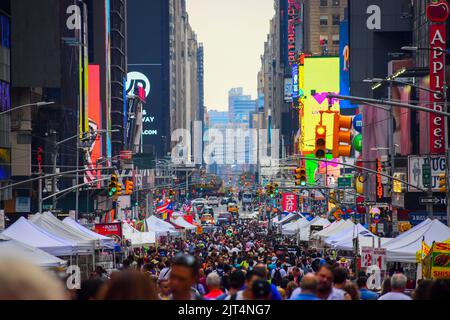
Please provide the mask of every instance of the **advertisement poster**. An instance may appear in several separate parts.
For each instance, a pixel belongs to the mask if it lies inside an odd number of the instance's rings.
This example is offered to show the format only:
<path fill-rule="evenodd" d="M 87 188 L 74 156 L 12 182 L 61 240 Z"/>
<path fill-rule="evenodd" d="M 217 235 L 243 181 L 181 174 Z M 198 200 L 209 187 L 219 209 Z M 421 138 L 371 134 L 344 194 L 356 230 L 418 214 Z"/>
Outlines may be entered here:
<path fill-rule="evenodd" d="M 293 194 L 289 194 L 285 193 L 287 194 L 283 194 L 282 207 L 283 212 L 295 212 L 297 211 L 297 207 L 298 199 L 297 195 Z"/>
<path fill-rule="evenodd" d="M 428 256 L 425 258 L 423 272 L 424 277 L 434 279 L 450 278 L 450 244 L 446 243 L 434 243 Z"/>
<path fill-rule="evenodd" d="M 116 243 L 120 244 L 122 240 L 122 227 L 121 223 L 105 223 L 103 224 L 95 224 L 94 228 L 94 232 L 98 233 L 98 234 L 112 238 L 113 238 Z"/>

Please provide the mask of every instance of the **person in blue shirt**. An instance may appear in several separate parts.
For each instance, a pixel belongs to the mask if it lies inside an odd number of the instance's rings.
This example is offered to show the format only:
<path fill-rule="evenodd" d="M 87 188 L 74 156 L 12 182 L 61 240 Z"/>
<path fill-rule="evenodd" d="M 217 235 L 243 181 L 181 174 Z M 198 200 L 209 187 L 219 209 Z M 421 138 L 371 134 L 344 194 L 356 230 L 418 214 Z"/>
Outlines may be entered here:
<path fill-rule="evenodd" d="M 292 299 L 289 300 L 321 300 L 316 296 L 318 284 L 315 274 L 309 273 L 303 277 L 300 283 L 300 285 L 301 293 L 298 294 L 290 298 Z"/>
<path fill-rule="evenodd" d="M 368 278 L 366 276 L 362 276 L 357 279 L 357 285 L 359 289 L 360 292 L 360 296 L 361 300 L 377 300 L 379 296 L 378 295 L 378 294 L 374 292 L 369 290 L 367 287 L 367 282 Z"/>

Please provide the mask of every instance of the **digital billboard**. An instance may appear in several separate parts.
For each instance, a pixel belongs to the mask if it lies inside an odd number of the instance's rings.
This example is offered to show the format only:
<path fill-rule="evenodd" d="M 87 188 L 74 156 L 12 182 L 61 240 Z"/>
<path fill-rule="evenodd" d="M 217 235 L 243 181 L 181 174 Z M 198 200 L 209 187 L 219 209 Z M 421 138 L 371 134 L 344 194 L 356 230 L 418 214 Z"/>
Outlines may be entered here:
<path fill-rule="evenodd" d="M 305 154 L 314 152 L 315 146 L 315 127 L 320 123 L 320 115 L 319 110 L 328 110 L 328 102 L 327 95 L 329 92 L 338 93 L 340 85 L 339 74 L 339 57 L 307 57 L 304 61 L 303 75 L 304 81 L 304 88 L 300 88 L 303 92 L 305 96 L 303 106 L 301 109 L 301 121 L 302 131 L 301 151 Z M 327 130 L 327 139 L 326 143 L 327 149 L 332 149 L 333 145 L 333 114 L 324 114 L 322 124 L 326 126 Z M 339 111 L 339 100 L 332 100 L 333 104 L 332 111 Z"/>
<path fill-rule="evenodd" d="M 127 4 L 128 24 L 128 74 L 126 88 L 128 96 L 133 94 L 137 86 L 144 87 L 146 94 L 146 102 L 144 103 L 142 136 L 144 153 L 156 152 L 160 156 L 165 155 L 167 145 L 170 141 L 169 122 L 170 107 L 169 54 L 169 6 L 168 1 L 162 0 L 145 1 L 135 0 L 128 0 Z"/>
<path fill-rule="evenodd" d="M 11 150 L 7 148 L 0 148 L 0 180 L 6 180 L 10 178 L 11 176 Z"/>

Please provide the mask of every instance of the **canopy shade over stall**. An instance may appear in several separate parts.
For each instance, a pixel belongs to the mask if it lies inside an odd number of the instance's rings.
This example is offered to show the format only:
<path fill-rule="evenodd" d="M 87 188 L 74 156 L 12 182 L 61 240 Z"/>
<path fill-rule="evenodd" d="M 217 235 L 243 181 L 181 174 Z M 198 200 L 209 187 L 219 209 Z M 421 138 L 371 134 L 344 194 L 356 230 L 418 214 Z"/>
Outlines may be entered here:
<path fill-rule="evenodd" d="M 75 220 L 70 217 L 68 217 L 63 220 L 63 223 L 69 227 L 82 233 L 89 237 L 98 241 L 99 241 L 100 247 L 107 249 L 114 249 L 115 247 L 115 243 L 113 239 L 109 237 L 104 236 L 92 231 L 80 224 Z"/>
<path fill-rule="evenodd" d="M 52 234 L 32 223 L 23 217 L 22 217 L 1 233 L 8 237 L 31 246 L 35 247 L 55 256 L 70 256 L 76 254 L 76 243 L 62 239 L 53 234 Z"/>
<path fill-rule="evenodd" d="M 318 226 L 325 228 L 331 224 L 329 220 L 319 217 L 314 218 L 309 224 L 305 226 L 300 229 L 300 240 L 303 241 L 310 241 L 311 227 Z"/>
<path fill-rule="evenodd" d="M 356 225 L 354 225 L 352 229 L 345 229 L 338 233 L 332 236 L 328 237 L 325 241 L 326 244 L 331 245 L 350 239 L 350 240 L 354 239 L 358 236 L 367 237 L 377 237 L 367 229 L 360 224 L 359 223 Z"/>
<path fill-rule="evenodd" d="M 305 226 L 311 224 L 309 223 L 311 222 L 306 219 L 301 219 L 288 223 L 281 227 L 282 231 L 280 232 L 284 235 L 293 235 L 297 234 L 300 230 L 302 228 Z"/>
<path fill-rule="evenodd" d="M 392 241 L 398 241 L 403 238 L 406 237 L 412 233 L 414 233 L 418 230 L 426 226 L 430 223 L 432 222 L 432 220 L 428 218 L 427 219 L 410 229 L 402 233 L 395 238 L 392 239 Z M 385 244 L 388 245 L 389 245 L 390 242 L 389 242 Z"/>
<path fill-rule="evenodd" d="M 151 231 L 155 232 L 159 235 L 168 233 L 172 235 L 174 234 L 178 234 L 178 233 L 173 225 L 169 223 L 154 216 L 150 216 L 146 221 L 148 230 Z"/>
<path fill-rule="evenodd" d="M 314 236 L 315 238 L 324 239 L 324 240 L 337 234 L 345 230 L 352 230 L 352 229 L 355 224 L 350 220 L 340 220 L 333 225 L 333 224 L 315 234 Z"/>
<path fill-rule="evenodd" d="M 41 214 L 37 213 L 30 218 L 30 221 L 34 224 L 47 231 L 48 232 L 68 241 L 72 241 L 76 243 L 76 248 L 78 253 L 92 253 L 95 249 L 95 243 L 96 239 L 92 237 L 86 235 L 77 230 L 75 230 L 65 224 L 50 213 L 45 213 Z"/>
<path fill-rule="evenodd" d="M 361 254 L 361 248 L 364 247 L 372 247 L 376 248 L 383 247 L 387 244 L 386 243 L 392 240 L 392 238 L 380 238 L 376 236 L 374 237 L 367 236 L 363 236 L 359 235 L 358 238 L 358 242 L 359 254 Z M 340 242 L 335 243 L 331 246 L 335 249 L 342 250 L 354 251 L 354 246 L 353 239 L 349 238 L 351 239 L 346 239 Z M 380 247 L 379 242 L 381 242 L 381 246 Z"/>
<path fill-rule="evenodd" d="M 123 235 L 125 238 L 130 240 L 132 245 L 133 246 L 137 246 L 148 245 L 156 243 L 156 233 L 152 231 L 146 232 L 141 232 L 137 230 L 127 223 L 123 223 L 122 225 Z"/>
<path fill-rule="evenodd" d="M 0 234 L 0 259 L 19 259 L 37 266 L 47 268 L 61 267 L 66 265 L 67 262 L 56 257 L 42 250 L 10 238 L 4 235 Z"/>
<path fill-rule="evenodd" d="M 191 224 L 185 220 L 182 216 L 179 216 L 173 220 L 172 221 L 174 224 L 187 230 L 196 230 L 197 228 L 195 225 Z"/>
<path fill-rule="evenodd" d="M 277 225 L 283 225 L 288 223 L 295 219 L 301 219 L 305 217 L 299 213 L 290 213 L 282 219 L 277 222 L 274 221 L 273 223 Z"/>
<path fill-rule="evenodd" d="M 386 259 L 388 261 L 394 262 L 415 263 L 416 261 L 416 255 L 417 251 L 421 250 L 423 240 L 428 244 L 435 242 L 433 241 L 439 242 L 447 240 L 450 236 L 450 229 L 438 220 L 433 220 L 425 224 L 419 225 L 411 229 L 407 235 L 401 235 L 385 244 L 386 252 L 387 250 Z"/>

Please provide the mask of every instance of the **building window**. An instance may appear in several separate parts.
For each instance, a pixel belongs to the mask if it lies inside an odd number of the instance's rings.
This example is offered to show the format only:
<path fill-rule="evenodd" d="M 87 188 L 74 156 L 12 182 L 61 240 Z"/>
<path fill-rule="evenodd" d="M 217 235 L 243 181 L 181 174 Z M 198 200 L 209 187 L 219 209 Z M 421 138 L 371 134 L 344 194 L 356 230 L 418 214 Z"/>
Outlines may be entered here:
<path fill-rule="evenodd" d="M 340 41 L 340 36 L 338 35 L 333 35 L 332 37 L 333 45 L 339 45 Z"/>
<path fill-rule="evenodd" d="M 328 24 L 328 16 L 320 16 L 320 25 L 323 26 L 327 26 Z"/>
<path fill-rule="evenodd" d="M 340 6 L 340 0 L 332 0 L 332 6 L 336 7 Z"/>
<path fill-rule="evenodd" d="M 340 15 L 338 14 L 333 14 L 332 17 L 332 23 L 334 26 L 339 25 L 340 25 Z"/>
<path fill-rule="evenodd" d="M 328 6 L 328 0 L 320 0 L 320 5 L 321 7 L 325 7 Z"/>

